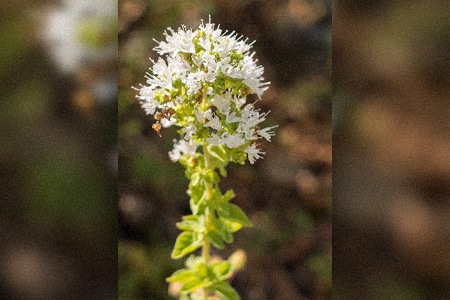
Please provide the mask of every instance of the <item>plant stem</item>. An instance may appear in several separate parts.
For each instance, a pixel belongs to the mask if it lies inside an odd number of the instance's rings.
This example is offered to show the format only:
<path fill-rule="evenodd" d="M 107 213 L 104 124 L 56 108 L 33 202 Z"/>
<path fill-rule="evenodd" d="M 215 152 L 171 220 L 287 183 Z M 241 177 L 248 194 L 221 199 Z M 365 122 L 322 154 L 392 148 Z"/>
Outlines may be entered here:
<path fill-rule="evenodd" d="M 203 111 L 206 111 L 208 107 L 207 98 L 207 88 L 205 88 L 207 87 L 203 88 L 202 93 L 202 103 L 201 107 Z"/>
<path fill-rule="evenodd" d="M 202 248 L 202 257 L 205 264 L 208 264 L 209 258 L 210 246 L 210 242 L 207 236 L 207 233 L 205 229 L 204 242 Z M 206 287 L 204 290 L 204 300 L 207 300 L 208 298 L 208 290 Z M 207 229 L 208 225 L 206 222 L 206 227 Z M 207 218 L 208 220 L 208 215 Z"/>
<path fill-rule="evenodd" d="M 210 255 L 210 251 L 211 245 L 208 236 L 208 232 L 210 225 L 210 212 L 209 208 L 205 208 L 205 229 L 203 241 L 202 252 L 202 259 L 207 266 L 209 259 Z M 207 149 L 206 145 L 203 145 L 204 161 L 205 170 L 209 170 L 211 166 L 210 165 L 211 158 L 208 150 Z M 212 183 L 206 183 L 207 202 L 212 198 L 212 192 L 213 188 Z M 208 300 L 208 291 L 205 287 L 204 292 L 204 300 Z"/>

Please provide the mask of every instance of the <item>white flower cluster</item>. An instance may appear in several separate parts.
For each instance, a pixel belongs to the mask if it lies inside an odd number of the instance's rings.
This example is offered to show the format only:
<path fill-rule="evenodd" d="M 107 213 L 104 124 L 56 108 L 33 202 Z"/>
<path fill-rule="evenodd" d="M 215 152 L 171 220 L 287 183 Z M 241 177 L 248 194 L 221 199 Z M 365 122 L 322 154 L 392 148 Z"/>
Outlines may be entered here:
<path fill-rule="evenodd" d="M 106 40 L 97 47 L 91 47 L 82 40 L 81 34 L 84 29 L 91 33 L 96 31 L 104 35 L 104 32 L 112 32 L 114 29 L 110 26 L 117 17 L 117 0 L 79 0 L 75 1 L 67 0 L 62 0 L 59 6 L 51 9 L 43 14 L 36 13 L 40 19 L 44 18 L 44 26 L 42 32 L 43 39 L 48 46 L 51 57 L 56 62 L 63 72 L 72 73 L 85 64 L 90 64 L 94 61 L 98 61 L 115 58 L 117 55 L 117 43 L 113 40 Z M 99 35 L 98 41 L 104 36 Z"/>
<path fill-rule="evenodd" d="M 269 83 L 263 81 L 263 67 L 257 65 L 257 59 L 253 59 L 254 53 L 249 52 L 251 45 L 233 32 L 224 32 L 210 22 L 203 24 L 196 30 L 189 30 L 183 26 L 176 31 L 170 28 L 165 33 L 166 41 L 160 41 L 155 49 L 161 56 L 154 64 L 147 76 L 147 85 L 140 87 L 138 98 L 147 114 L 154 114 L 156 121 L 153 128 L 159 133 L 160 128 L 159 121 L 164 126 L 175 124 L 183 128 L 179 131 L 183 136 L 180 141 L 175 141 L 174 148 L 168 155 L 175 162 L 183 155 L 192 156 L 200 145 L 207 143 L 213 146 L 223 145 L 230 149 L 245 152 L 251 164 L 263 154 L 257 147 L 256 141 L 261 138 L 271 141 L 272 127 L 262 129 L 257 125 L 265 120 L 267 113 L 261 113 L 251 104 L 246 104 L 246 95 L 255 94 L 260 98 Z"/>

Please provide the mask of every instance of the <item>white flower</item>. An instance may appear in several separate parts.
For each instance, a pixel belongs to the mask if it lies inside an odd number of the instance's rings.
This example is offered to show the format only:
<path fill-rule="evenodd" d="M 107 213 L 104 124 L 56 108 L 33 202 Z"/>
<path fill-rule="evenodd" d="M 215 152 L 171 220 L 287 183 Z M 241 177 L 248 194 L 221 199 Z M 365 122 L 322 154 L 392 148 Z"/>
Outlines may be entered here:
<path fill-rule="evenodd" d="M 178 52 L 195 53 L 195 47 L 192 41 L 196 33 L 191 30 L 187 30 L 184 26 L 181 28 L 176 32 L 171 28 L 166 29 L 170 32 L 170 34 L 166 31 L 164 33 L 167 42 L 161 41 L 158 46 L 154 48 L 160 55 L 167 54 L 174 56 L 178 54 Z"/>
<path fill-rule="evenodd" d="M 230 100 L 235 104 L 237 108 L 241 108 L 246 102 L 246 97 L 234 97 Z"/>
<path fill-rule="evenodd" d="M 255 134 L 255 128 L 249 126 L 245 123 L 240 123 L 237 129 L 237 132 L 244 134 L 245 139 L 250 140 L 256 140 L 257 138 L 257 136 Z"/>
<path fill-rule="evenodd" d="M 252 145 L 254 146 L 248 146 L 245 150 L 248 156 L 248 160 L 249 160 L 251 164 L 254 164 L 255 160 L 261 158 L 262 158 L 261 154 L 265 154 L 265 153 L 260 151 L 260 149 L 256 148 L 256 145 Z"/>
<path fill-rule="evenodd" d="M 187 140 L 191 139 L 193 135 L 197 132 L 197 128 L 195 124 L 191 123 L 188 126 L 184 127 L 181 129 L 184 134 L 184 139 Z"/>
<path fill-rule="evenodd" d="M 206 75 L 205 72 L 201 71 L 195 73 L 191 73 L 187 76 L 186 81 L 185 83 L 188 88 L 187 94 L 191 95 L 195 94 L 199 91 L 201 87 L 201 83 L 204 79 Z"/>
<path fill-rule="evenodd" d="M 47 45 L 52 58 L 58 65 L 63 72 L 72 73 L 78 70 L 78 68 L 96 61 L 113 58 L 117 55 L 117 42 L 105 40 L 104 43 L 96 40 L 94 43 L 100 43 L 94 47 L 90 45 L 88 40 L 83 38 L 83 30 L 87 28 L 90 32 L 95 31 L 102 33 L 109 32 L 109 27 L 117 16 L 117 2 L 112 4 L 110 0 L 81 0 L 75 1 L 63 0 L 61 5 L 51 9 L 43 15 L 39 13 L 39 21 L 43 21 L 42 38 Z"/>
<path fill-rule="evenodd" d="M 208 138 L 207 137 L 206 142 L 212 145 L 213 146 L 217 146 L 221 144 L 222 142 L 220 136 L 219 137 L 216 133 L 212 133 L 210 138 Z"/>
<path fill-rule="evenodd" d="M 204 123 L 204 111 L 199 107 L 197 107 L 197 108 L 194 112 L 196 118 L 199 123 L 202 124 Z"/>
<path fill-rule="evenodd" d="M 183 127 L 181 131 L 182 139 L 174 144 L 174 148 L 169 154 L 172 160 L 176 161 L 183 155 L 194 155 L 198 145 L 207 143 L 214 146 L 223 145 L 239 154 L 246 153 L 251 164 L 264 153 L 257 149 L 255 142 L 259 137 L 269 141 L 274 134 L 271 130 L 274 127 L 261 129 L 259 124 L 265 120 L 267 113 L 262 113 L 251 104 L 246 104 L 247 95 L 256 94 L 259 98 L 267 88 L 268 83 L 264 81 L 263 75 L 264 69 L 257 64 L 258 60 L 254 58 L 255 53 L 250 51 L 252 44 L 234 32 L 223 31 L 210 22 L 202 23 L 197 30 L 188 30 L 183 26 L 176 30 L 169 28 L 164 34 L 166 39 L 153 48 L 161 55 L 147 74 L 147 85 L 140 88 L 138 98 L 148 114 L 155 114 L 163 127 L 175 124 Z"/>
<path fill-rule="evenodd" d="M 271 141 L 271 137 L 275 135 L 276 134 L 272 131 L 270 131 L 274 128 L 279 127 L 277 126 L 271 126 L 273 127 L 268 127 L 258 130 L 258 135 L 270 142 Z"/>
<path fill-rule="evenodd" d="M 226 114 L 229 112 L 231 103 L 231 96 L 230 94 L 226 94 L 224 98 L 222 95 L 215 95 L 213 99 L 212 98 L 212 103 L 221 113 Z"/>
<path fill-rule="evenodd" d="M 226 132 L 221 136 L 221 143 L 226 145 L 229 148 L 236 148 L 242 146 L 246 142 L 244 138 L 239 134 L 230 134 Z"/>
<path fill-rule="evenodd" d="M 256 64 L 257 60 L 253 58 L 254 53 L 248 53 L 252 46 L 234 32 L 227 34 L 218 28 L 214 29 L 214 24 L 210 23 L 202 23 L 197 31 L 188 30 L 183 26 L 176 31 L 170 28 L 164 33 L 166 40 L 158 42 L 158 46 L 154 48 L 160 55 L 168 55 L 168 60 L 167 68 L 171 70 L 171 65 L 177 61 L 170 62 L 169 58 L 183 58 L 182 65 L 186 65 L 186 58 L 178 53 L 195 54 L 190 56 L 193 64 L 199 69 L 196 72 L 189 68 L 188 78 L 192 79 L 205 80 L 208 82 L 213 82 L 219 74 L 220 69 L 226 75 L 232 78 L 243 79 L 245 84 L 249 87 L 251 91 L 260 97 L 267 88 L 262 76 L 264 68 Z M 189 94 L 195 94 L 196 86 L 191 81 L 189 87 L 190 89 Z M 160 75 L 164 73 L 159 67 L 153 69 L 153 73 Z M 200 53 L 196 53 L 196 46 L 194 40 L 197 38 L 198 47 L 204 50 Z M 237 57 L 241 56 L 241 60 L 235 60 L 233 64 L 231 54 L 235 53 Z M 199 75 L 195 74 L 202 72 L 206 73 Z"/>
<path fill-rule="evenodd" d="M 166 128 L 172 126 L 176 121 L 176 119 L 172 117 L 169 119 L 164 118 L 160 120 L 160 122 L 163 128 Z"/>
<path fill-rule="evenodd" d="M 261 83 L 259 78 L 246 78 L 242 81 L 249 87 L 250 87 L 251 91 L 257 94 L 258 97 L 261 98 L 261 96 L 264 92 L 264 91 L 268 89 L 268 88 L 269 87 L 265 86 L 271 82 L 263 83 Z"/>
<path fill-rule="evenodd" d="M 229 148 L 237 148 L 245 144 L 246 140 L 244 139 L 240 133 L 233 134 L 229 134 L 227 131 L 220 136 L 215 133 L 212 133 L 210 138 L 207 138 L 206 141 L 213 146 L 214 146 L 221 145 L 219 144 L 225 145 Z"/>
<path fill-rule="evenodd" d="M 190 156 L 194 155 L 198 146 L 199 145 L 192 140 L 192 139 L 188 141 L 182 139 L 177 142 L 178 141 L 174 140 L 174 148 L 173 150 L 169 152 L 169 156 L 172 161 L 174 162 L 178 161 L 183 154 Z"/>
<path fill-rule="evenodd" d="M 154 114 L 154 113 L 156 109 L 160 104 L 159 102 L 153 99 L 155 95 L 153 89 L 147 86 L 142 86 L 140 89 L 134 88 L 139 91 L 139 95 L 135 96 L 139 99 L 140 99 L 140 103 L 143 109 L 145 110 L 146 114 Z"/>
<path fill-rule="evenodd" d="M 143 109 L 145 110 L 146 114 L 154 114 L 154 113 L 156 109 L 160 103 L 158 101 L 151 99 L 142 99 L 142 101 L 140 102 Z"/>
<path fill-rule="evenodd" d="M 236 111 L 233 111 L 226 114 L 226 124 L 230 124 L 232 123 L 239 122 L 243 119 L 242 118 L 237 116 L 236 113 Z"/>
<path fill-rule="evenodd" d="M 205 112 L 205 120 L 209 120 L 205 123 L 205 127 L 210 127 L 216 130 L 220 130 L 222 126 L 220 119 L 220 118 L 209 110 Z"/>
<path fill-rule="evenodd" d="M 248 126 L 253 127 L 262 122 L 265 120 L 265 116 L 267 116 L 268 112 L 263 114 L 260 114 L 258 110 L 254 110 L 254 106 L 252 104 L 248 104 L 244 109 L 242 112 L 242 117 L 244 121 Z"/>

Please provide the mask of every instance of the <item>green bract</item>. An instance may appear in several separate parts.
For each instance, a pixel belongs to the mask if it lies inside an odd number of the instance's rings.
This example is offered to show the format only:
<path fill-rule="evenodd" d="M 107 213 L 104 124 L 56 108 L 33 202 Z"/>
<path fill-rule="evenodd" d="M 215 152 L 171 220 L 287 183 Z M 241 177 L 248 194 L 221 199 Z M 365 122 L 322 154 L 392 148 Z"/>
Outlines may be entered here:
<path fill-rule="evenodd" d="M 180 127 L 178 131 L 182 138 L 174 141 L 174 149 L 168 153 L 172 161 L 181 163 L 186 169 L 185 174 L 190 181 L 188 191 L 192 215 L 184 216 L 182 221 L 175 224 L 182 231 L 176 240 L 171 258 L 177 259 L 202 248 L 201 256 L 191 255 L 186 262 L 186 268 L 176 272 L 166 281 L 181 283 L 180 291 L 181 299 L 207 299 L 211 295 L 217 295 L 221 299 L 241 299 L 227 281 L 236 269 L 230 260 L 219 260 L 211 261 L 209 254 L 211 245 L 218 249 L 223 249 L 226 244 L 233 242 L 233 233 L 244 227 L 252 226 L 250 220 L 242 209 L 230 202 L 236 196 L 231 189 L 222 194 L 218 184 L 221 177 L 227 177 L 226 167 L 229 162 L 244 164 L 247 159 L 253 164 L 263 153 L 257 147 L 257 141 L 262 138 L 271 141 L 273 127 L 261 128 L 259 124 L 264 121 L 267 113 L 262 113 L 251 104 L 247 103 L 247 95 L 256 94 L 259 98 L 267 88 L 268 83 L 263 82 L 263 68 L 256 64 L 257 60 L 253 58 L 254 54 L 249 52 L 251 45 L 234 33 L 223 32 L 210 23 L 200 25 L 195 31 L 182 27 L 175 31 L 171 28 L 165 33 L 166 41 L 161 41 L 155 49 L 161 56 L 154 64 L 147 75 L 147 85 L 140 86 L 138 97 L 142 106 L 148 114 L 152 114 L 156 121 L 152 128 L 161 136 L 162 127 L 174 125 Z"/>

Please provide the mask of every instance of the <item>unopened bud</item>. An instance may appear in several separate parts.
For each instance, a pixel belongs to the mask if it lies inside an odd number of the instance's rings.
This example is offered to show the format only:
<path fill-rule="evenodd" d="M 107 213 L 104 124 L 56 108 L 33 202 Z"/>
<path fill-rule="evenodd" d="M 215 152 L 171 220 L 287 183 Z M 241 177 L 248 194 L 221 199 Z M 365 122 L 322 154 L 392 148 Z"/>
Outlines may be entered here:
<path fill-rule="evenodd" d="M 232 254 L 231 254 L 228 260 L 235 269 L 237 271 L 241 270 L 245 267 L 247 260 L 247 256 L 244 250 L 240 249 L 239 249 Z"/>

